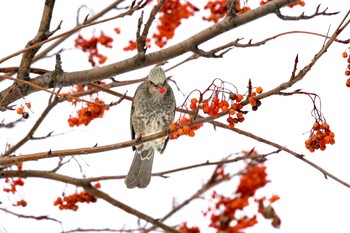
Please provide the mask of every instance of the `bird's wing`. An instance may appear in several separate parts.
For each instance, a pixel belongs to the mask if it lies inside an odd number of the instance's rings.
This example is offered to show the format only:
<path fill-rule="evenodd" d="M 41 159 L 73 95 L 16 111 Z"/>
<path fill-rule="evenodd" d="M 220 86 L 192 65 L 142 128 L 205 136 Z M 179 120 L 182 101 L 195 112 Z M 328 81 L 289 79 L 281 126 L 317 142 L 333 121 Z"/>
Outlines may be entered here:
<path fill-rule="evenodd" d="M 132 122 L 132 118 L 134 111 L 134 104 L 132 100 L 132 103 L 130 117 L 130 123 L 131 137 L 133 141 L 135 138 L 135 133 L 134 128 Z M 134 146 L 132 146 L 133 151 L 137 150 L 136 149 L 136 147 Z"/>

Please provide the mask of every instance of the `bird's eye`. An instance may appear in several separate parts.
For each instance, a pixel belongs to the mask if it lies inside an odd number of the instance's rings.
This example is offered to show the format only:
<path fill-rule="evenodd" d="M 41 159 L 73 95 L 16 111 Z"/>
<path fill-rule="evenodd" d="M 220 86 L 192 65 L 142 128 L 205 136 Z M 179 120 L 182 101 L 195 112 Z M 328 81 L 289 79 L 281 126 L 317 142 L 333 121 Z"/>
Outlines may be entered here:
<path fill-rule="evenodd" d="M 160 85 L 157 85 L 152 82 L 150 82 L 151 85 L 157 88 L 163 87 L 164 85 L 164 83 Z"/>

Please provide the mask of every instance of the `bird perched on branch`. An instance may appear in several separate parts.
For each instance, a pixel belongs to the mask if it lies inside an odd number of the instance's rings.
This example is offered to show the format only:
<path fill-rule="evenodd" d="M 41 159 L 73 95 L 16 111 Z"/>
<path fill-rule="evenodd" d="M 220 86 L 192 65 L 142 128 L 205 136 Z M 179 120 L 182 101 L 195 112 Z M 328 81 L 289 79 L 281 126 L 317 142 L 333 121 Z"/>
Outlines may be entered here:
<path fill-rule="evenodd" d="M 131 131 L 132 139 L 137 139 L 142 140 L 142 137 L 161 132 L 168 129 L 174 119 L 176 103 L 173 91 L 169 84 L 167 82 L 164 70 L 160 67 L 154 67 L 151 70 L 146 80 L 137 87 L 132 103 L 130 119 Z M 153 159 L 155 150 L 162 154 L 166 147 L 169 137 L 168 135 L 157 139 L 139 144 L 133 147 L 135 154 L 129 171 L 124 182 L 128 188 L 135 188 L 133 187 L 145 188 L 150 183 L 152 170 Z"/>

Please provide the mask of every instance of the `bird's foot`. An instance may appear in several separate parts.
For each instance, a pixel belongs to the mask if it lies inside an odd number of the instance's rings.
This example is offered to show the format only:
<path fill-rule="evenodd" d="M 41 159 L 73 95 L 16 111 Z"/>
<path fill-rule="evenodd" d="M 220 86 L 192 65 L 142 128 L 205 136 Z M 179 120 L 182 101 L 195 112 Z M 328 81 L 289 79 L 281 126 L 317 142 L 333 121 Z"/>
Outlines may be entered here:
<path fill-rule="evenodd" d="M 142 136 L 142 134 L 140 134 L 136 139 L 137 144 L 138 143 L 141 143 L 143 141 Z"/>

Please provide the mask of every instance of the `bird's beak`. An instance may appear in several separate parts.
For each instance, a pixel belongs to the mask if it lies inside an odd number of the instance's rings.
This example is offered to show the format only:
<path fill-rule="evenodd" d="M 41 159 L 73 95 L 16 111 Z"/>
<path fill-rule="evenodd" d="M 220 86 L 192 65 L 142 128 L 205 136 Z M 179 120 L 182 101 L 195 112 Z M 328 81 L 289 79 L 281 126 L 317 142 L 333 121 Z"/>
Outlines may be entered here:
<path fill-rule="evenodd" d="M 164 94 L 166 90 L 166 88 L 164 87 L 159 87 L 158 90 L 159 93 Z"/>

